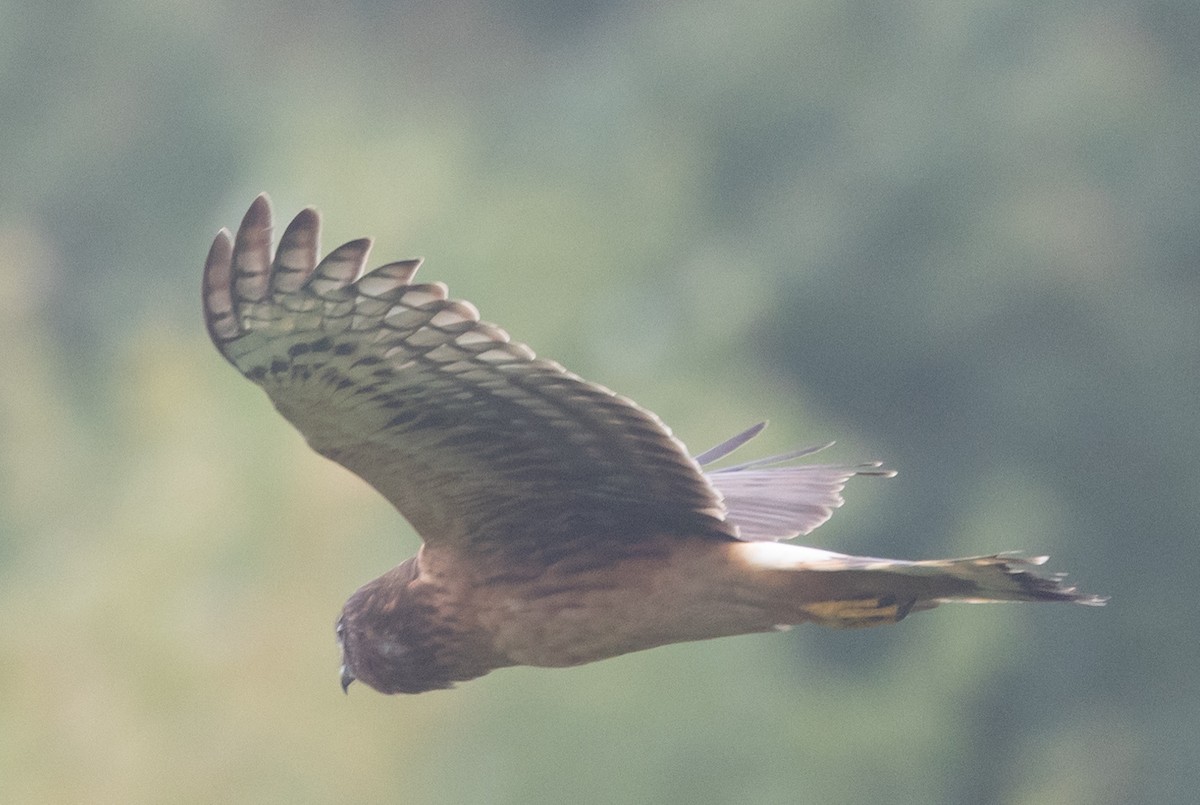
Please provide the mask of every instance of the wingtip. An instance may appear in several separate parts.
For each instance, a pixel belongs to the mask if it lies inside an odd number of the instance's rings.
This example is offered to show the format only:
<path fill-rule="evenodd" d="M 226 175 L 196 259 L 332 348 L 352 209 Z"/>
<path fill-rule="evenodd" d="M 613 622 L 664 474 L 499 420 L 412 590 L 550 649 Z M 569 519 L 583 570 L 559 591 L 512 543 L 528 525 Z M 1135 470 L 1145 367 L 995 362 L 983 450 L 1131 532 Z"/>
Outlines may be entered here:
<path fill-rule="evenodd" d="M 767 421 L 762 421 L 718 445 L 694 457 L 698 465 L 705 465 L 716 461 L 731 453 L 759 434 L 767 425 Z"/>
<path fill-rule="evenodd" d="M 365 264 L 374 245 L 374 238 L 368 236 L 355 239 L 347 242 L 338 247 L 325 258 L 328 259 L 337 255 L 337 259 L 345 259 L 349 258 L 358 261 L 360 265 L 354 278 L 361 274 L 365 267 Z"/>
<path fill-rule="evenodd" d="M 362 275 L 374 240 L 368 236 L 347 242 L 336 248 L 317 264 L 309 286 L 318 297 L 334 299 L 343 292 L 344 288 L 358 280 Z"/>
<path fill-rule="evenodd" d="M 898 474 L 897 470 L 884 467 L 884 462 L 879 460 L 872 460 L 856 466 L 854 475 L 884 478 L 890 478 L 894 477 Z"/>
<path fill-rule="evenodd" d="M 256 196 L 242 219 L 240 228 L 251 229 L 258 229 L 269 228 L 271 224 L 271 204 L 268 194 L 264 192 Z"/>
<path fill-rule="evenodd" d="M 210 250 L 207 262 L 211 262 L 215 251 L 217 251 L 219 244 L 223 243 L 227 245 L 230 250 L 232 249 L 233 239 L 232 232 L 226 227 L 221 227 L 216 234 Z"/>
<path fill-rule="evenodd" d="M 202 286 L 202 296 L 206 327 L 213 342 L 219 346 L 239 333 L 240 329 L 233 315 L 232 285 L 232 264 L 234 245 L 233 236 L 225 227 L 216 234 L 205 262 Z"/>
<path fill-rule="evenodd" d="M 312 226 L 319 225 L 320 221 L 320 212 L 316 207 L 311 205 L 305 207 L 299 211 L 293 220 L 292 226 L 301 226 L 299 225 Z"/>
<path fill-rule="evenodd" d="M 206 259 L 204 276 L 207 287 L 223 263 L 227 264 L 231 262 L 233 246 L 233 235 L 228 229 L 223 227 L 215 235 Z"/>

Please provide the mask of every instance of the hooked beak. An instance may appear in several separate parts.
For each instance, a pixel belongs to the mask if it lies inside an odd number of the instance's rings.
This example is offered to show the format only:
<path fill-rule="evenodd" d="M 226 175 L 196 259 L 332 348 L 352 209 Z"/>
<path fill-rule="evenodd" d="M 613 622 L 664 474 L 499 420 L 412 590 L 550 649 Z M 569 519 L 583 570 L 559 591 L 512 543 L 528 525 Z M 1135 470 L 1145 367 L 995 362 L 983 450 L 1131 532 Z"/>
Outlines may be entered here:
<path fill-rule="evenodd" d="M 340 678 L 341 686 L 345 694 L 348 694 L 348 689 L 351 683 L 355 680 L 355 676 L 350 672 L 346 665 L 341 666 Z"/>

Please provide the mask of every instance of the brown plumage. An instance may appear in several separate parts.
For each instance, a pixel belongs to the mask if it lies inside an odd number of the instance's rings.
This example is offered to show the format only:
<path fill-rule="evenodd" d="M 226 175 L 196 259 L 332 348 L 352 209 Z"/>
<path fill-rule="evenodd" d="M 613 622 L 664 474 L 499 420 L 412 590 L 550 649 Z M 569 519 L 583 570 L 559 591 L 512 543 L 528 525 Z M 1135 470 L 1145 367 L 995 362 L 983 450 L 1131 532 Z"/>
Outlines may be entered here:
<path fill-rule="evenodd" d="M 843 628 L 889 623 L 946 601 L 1065 601 L 1099 605 L 1103 599 L 1078 593 L 1057 575 L 1036 575 L 1031 568 L 1045 559 L 1007 555 L 915 562 L 856 557 L 772 541 L 809 533 L 829 517 L 847 480 L 854 475 L 891 475 L 876 463 L 853 466 L 790 463 L 810 450 L 704 473 L 700 465 L 721 458 L 758 433 L 760 424 L 694 459 L 658 418 L 631 401 L 575 376 L 480 319 L 472 304 L 448 299 L 444 284 L 413 284 L 419 260 L 390 263 L 363 275 L 370 240 L 351 241 L 318 262 L 319 216 L 306 208 L 288 225 L 272 258 L 271 208 L 264 194 L 253 202 L 234 238 L 224 229 L 216 236 L 205 267 L 203 297 L 207 330 L 218 349 L 244 375 L 260 385 L 316 451 L 356 472 L 395 505 L 425 540 L 417 555 L 353 593 L 337 622 L 344 688 L 355 678 L 386 694 L 437 689 L 510 665 L 568 666 L 674 642 L 762 631 L 809 621 Z"/>

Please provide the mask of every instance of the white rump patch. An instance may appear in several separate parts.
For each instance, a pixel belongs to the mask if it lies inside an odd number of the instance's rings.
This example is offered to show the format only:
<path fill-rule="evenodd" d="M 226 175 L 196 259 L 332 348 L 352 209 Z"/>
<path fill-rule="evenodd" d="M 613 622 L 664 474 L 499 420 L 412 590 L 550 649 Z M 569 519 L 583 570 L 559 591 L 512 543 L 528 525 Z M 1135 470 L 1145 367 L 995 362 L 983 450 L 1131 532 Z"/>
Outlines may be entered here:
<path fill-rule="evenodd" d="M 773 570 L 791 570 L 804 566 L 852 558 L 847 555 L 815 548 L 785 543 L 762 541 L 738 543 L 734 549 L 746 563 L 759 568 Z"/>

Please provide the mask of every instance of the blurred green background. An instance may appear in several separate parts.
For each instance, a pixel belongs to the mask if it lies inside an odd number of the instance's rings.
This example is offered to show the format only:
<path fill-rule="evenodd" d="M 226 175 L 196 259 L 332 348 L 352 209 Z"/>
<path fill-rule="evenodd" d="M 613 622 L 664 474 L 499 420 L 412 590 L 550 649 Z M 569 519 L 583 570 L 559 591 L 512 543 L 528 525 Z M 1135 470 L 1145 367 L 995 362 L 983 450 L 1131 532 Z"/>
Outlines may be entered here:
<path fill-rule="evenodd" d="M 825 803 L 1193 803 L 1200 786 L 1200 644 L 1194 612 L 1200 533 L 1200 6 L 1192 2 L 621 2 L 203 2 L 0 3 L 0 802 Z M 325 246 L 374 234 L 377 262 L 424 254 L 423 278 L 442 280 L 536 350 L 655 409 L 697 451 L 766 416 L 773 422 L 750 455 L 839 438 L 833 459 L 885 458 L 899 477 L 853 483 L 846 508 L 809 541 L 833 549 L 915 558 L 1022 549 L 1047 553 L 1087 591 L 1112 595 L 1110 607 L 947 607 L 892 628 L 840 634 L 811 628 L 659 649 L 573 670 L 506 669 L 448 692 L 387 699 L 361 687 L 341 696 L 332 624 L 347 594 L 415 550 L 415 535 L 365 484 L 319 457 L 207 343 L 197 303 L 200 269 L 211 237 L 266 189 L 282 219 L 313 203 L 326 214 Z"/>

